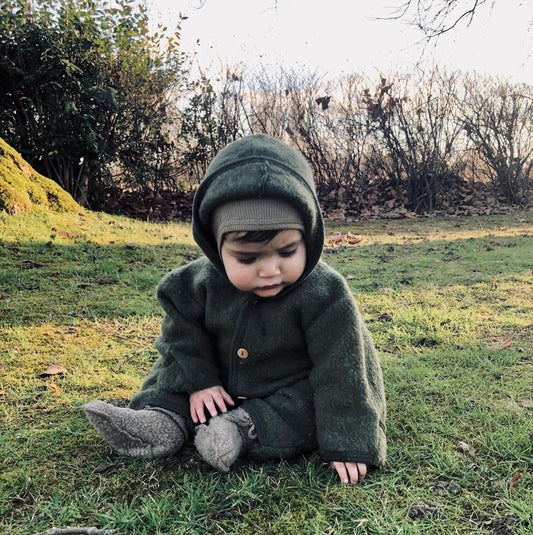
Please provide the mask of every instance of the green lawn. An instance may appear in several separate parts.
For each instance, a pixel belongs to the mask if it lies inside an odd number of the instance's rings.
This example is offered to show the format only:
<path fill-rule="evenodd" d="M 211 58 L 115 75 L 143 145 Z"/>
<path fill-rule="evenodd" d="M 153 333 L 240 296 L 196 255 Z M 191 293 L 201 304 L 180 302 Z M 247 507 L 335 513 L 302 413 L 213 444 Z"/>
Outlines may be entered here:
<path fill-rule="evenodd" d="M 167 271 L 200 256 L 187 224 L 145 223 L 88 212 L 83 215 L 0 216 L 0 534 L 29 535 L 55 527 L 94 526 L 121 534 L 373 534 L 384 533 L 421 534 L 530 534 L 533 530 L 533 211 L 488 217 L 378 221 L 328 225 L 328 234 L 350 232 L 364 236 L 360 245 L 328 245 L 323 257 L 347 278 L 381 355 L 388 398 L 389 466 L 370 475 L 361 486 L 343 486 L 317 455 L 277 462 L 242 462 L 228 475 L 220 475 L 204 464 L 191 447 L 175 457 L 154 462 L 135 460 L 113 453 L 84 419 L 79 406 L 90 400 L 128 399 L 138 389 L 156 357 L 153 344 L 162 316 L 155 298 L 155 285 Z M 67 373 L 45 376 L 41 374 L 52 364 L 61 363 Z"/>

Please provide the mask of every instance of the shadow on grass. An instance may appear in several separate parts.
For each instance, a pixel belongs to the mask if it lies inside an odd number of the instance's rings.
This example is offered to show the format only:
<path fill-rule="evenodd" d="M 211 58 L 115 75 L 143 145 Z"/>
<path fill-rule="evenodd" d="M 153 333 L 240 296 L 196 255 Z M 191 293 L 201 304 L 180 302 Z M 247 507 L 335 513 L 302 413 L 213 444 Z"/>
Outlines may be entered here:
<path fill-rule="evenodd" d="M 200 257 L 201 253 L 198 248 L 184 245 L 101 245 L 85 242 L 74 245 L 59 245 L 51 243 L 22 243 L 3 245 L 0 255 L 0 321 L 5 325 L 36 325 L 40 323 L 69 324 L 74 320 L 160 314 L 155 298 L 155 289 L 160 279 L 170 270 Z M 398 291 L 422 288 L 442 289 L 451 286 L 455 288 L 477 284 L 519 279 L 531 273 L 531 236 L 514 237 L 482 238 L 449 241 L 445 240 L 395 245 L 374 243 L 350 247 L 326 248 L 322 258 L 346 277 L 354 292 L 378 292 L 393 289 Z"/>
<path fill-rule="evenodd" d="M 0 257 L 0 321 L 5 325 L 37 325 L 41 322 L 64 325 L 76 320 L 100 318 L 105 319 L 135 315 L 149 315 L 160 312 L 155 297 L 156 286 L 162 277 L 171 269 L 183 265 L 201 255 L 194 247 L 183 245 L 147 246 L 133 244 L 115 245 L 101 245 L 90 243 L 69 245 L 17 243 L 3 247 Z"/>

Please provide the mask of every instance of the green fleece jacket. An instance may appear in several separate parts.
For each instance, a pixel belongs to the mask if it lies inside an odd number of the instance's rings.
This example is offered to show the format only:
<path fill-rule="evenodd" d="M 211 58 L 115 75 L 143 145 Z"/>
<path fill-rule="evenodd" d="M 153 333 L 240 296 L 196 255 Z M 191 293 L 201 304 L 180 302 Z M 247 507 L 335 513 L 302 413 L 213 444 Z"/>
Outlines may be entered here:
<path fill-rule="evenodd" d="M 362 462 L 377 466 L 383 465 L 386 458 L 385 418 L 385 398 L 381 370 L 374 347 L 348 286 L 342 277 L 320 260 L 324 237 L 324 229 L 311 172 L 304 158 L 292 148 L 268 136 L 256 135 L 231 143 L 214 160 L 196 194 L 193 209 L 193 230 L 195 239 L 207 256 L 168 274 L 158 286 L 158 298 L 165 312 L 161 334 L 155 343 L 160 355 L 142 389 L 131 401 L 133 409 L 153 404 L 185 413 L 183 401 L 191 392 L 221 384 L 235 400 L 241 400 L 250 414 L 258 431 L 258 445 L 250 454 L 260 458 L 286 456 L 318 449 L 324 460 Z M 288 200 L 299 210 L 304 222 L 307 259 L 304 273 L 298 281 L 274 297 L 262 298 L 236 289 L 227 279 L 211 229 L 211 214 L 220 203 L 252 197 L 270 197 Z"/>

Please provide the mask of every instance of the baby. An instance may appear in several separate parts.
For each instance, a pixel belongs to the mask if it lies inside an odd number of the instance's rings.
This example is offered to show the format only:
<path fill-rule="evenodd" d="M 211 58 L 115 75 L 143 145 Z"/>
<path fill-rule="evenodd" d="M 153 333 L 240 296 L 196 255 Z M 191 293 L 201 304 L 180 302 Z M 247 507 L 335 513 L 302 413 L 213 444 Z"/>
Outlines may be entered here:
<path fill-rule="evenodd" d="M 160 355 L 139 392 L 133 396 L 129 408 L 119 408 L 97 400 L 83 406 L 89 421 L 118 453 L 149 459 L 176 454 L 191 437 L 200 456 L 213 467 L 227 473 L 238 458 L 268 459 L 283 458 L 318 450 L 322 458 L 336 470 L 341 481 L 355 483 L 365 476 L 369 467 L 381 467 L 386 460 L 385 397 L 381 370 L 374 346 L 345 280 L 320 259 L 324 240 L 324 227 L 310 167 L 299 151 L 266 135 L 252 135 L 228 144 L 213 160 L 195 196 L 193 207 L 193 235 L 206 256 L 167 274 L 158 286 L 158 299 L 165 313 L 156 346 Z"/>

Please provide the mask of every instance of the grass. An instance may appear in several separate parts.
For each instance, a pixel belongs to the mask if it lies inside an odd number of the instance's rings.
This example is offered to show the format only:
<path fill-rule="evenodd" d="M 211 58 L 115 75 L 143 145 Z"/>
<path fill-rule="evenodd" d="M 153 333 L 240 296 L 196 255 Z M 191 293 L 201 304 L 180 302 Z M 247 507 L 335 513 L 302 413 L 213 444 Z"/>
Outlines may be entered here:
<path fill-rule="evenodd" d="M 57 526 L 96 526 L 124 534 L 416 534 L 529 534 L 533 528 L 533 402 L 532 398 L 533 308 L 533 212 L 524 212 L 492 217 L 379 221 L 328 225 L 328 233 L 349 231 L 365 236 L 361 245 L 327 247 L 323 257 L 347 278 L 375 340 L 382 360 L 388 398 L 389 463 L 385 469 L 371 474 L 361 486 L 343 486 L 317 455 L 275 462 L 242 462 L 228 475 L 219 475 L 203 463 L 191 447 L 174 457 L 149 463 L 117 455 L 99 438 L 82 415 L 79 407 L 88 400 L 128 398 L 137 390 L 156 357 L 153 344 L 162 316 L 153 293 L 158 280 L 170 269 L 199 256 L 188 225 L 143 223 L 101 214 L 0 216 L 0 533 L 28 535 Z M 53 363 L 62 363 L 67 374 L 40 376 Z"/>

